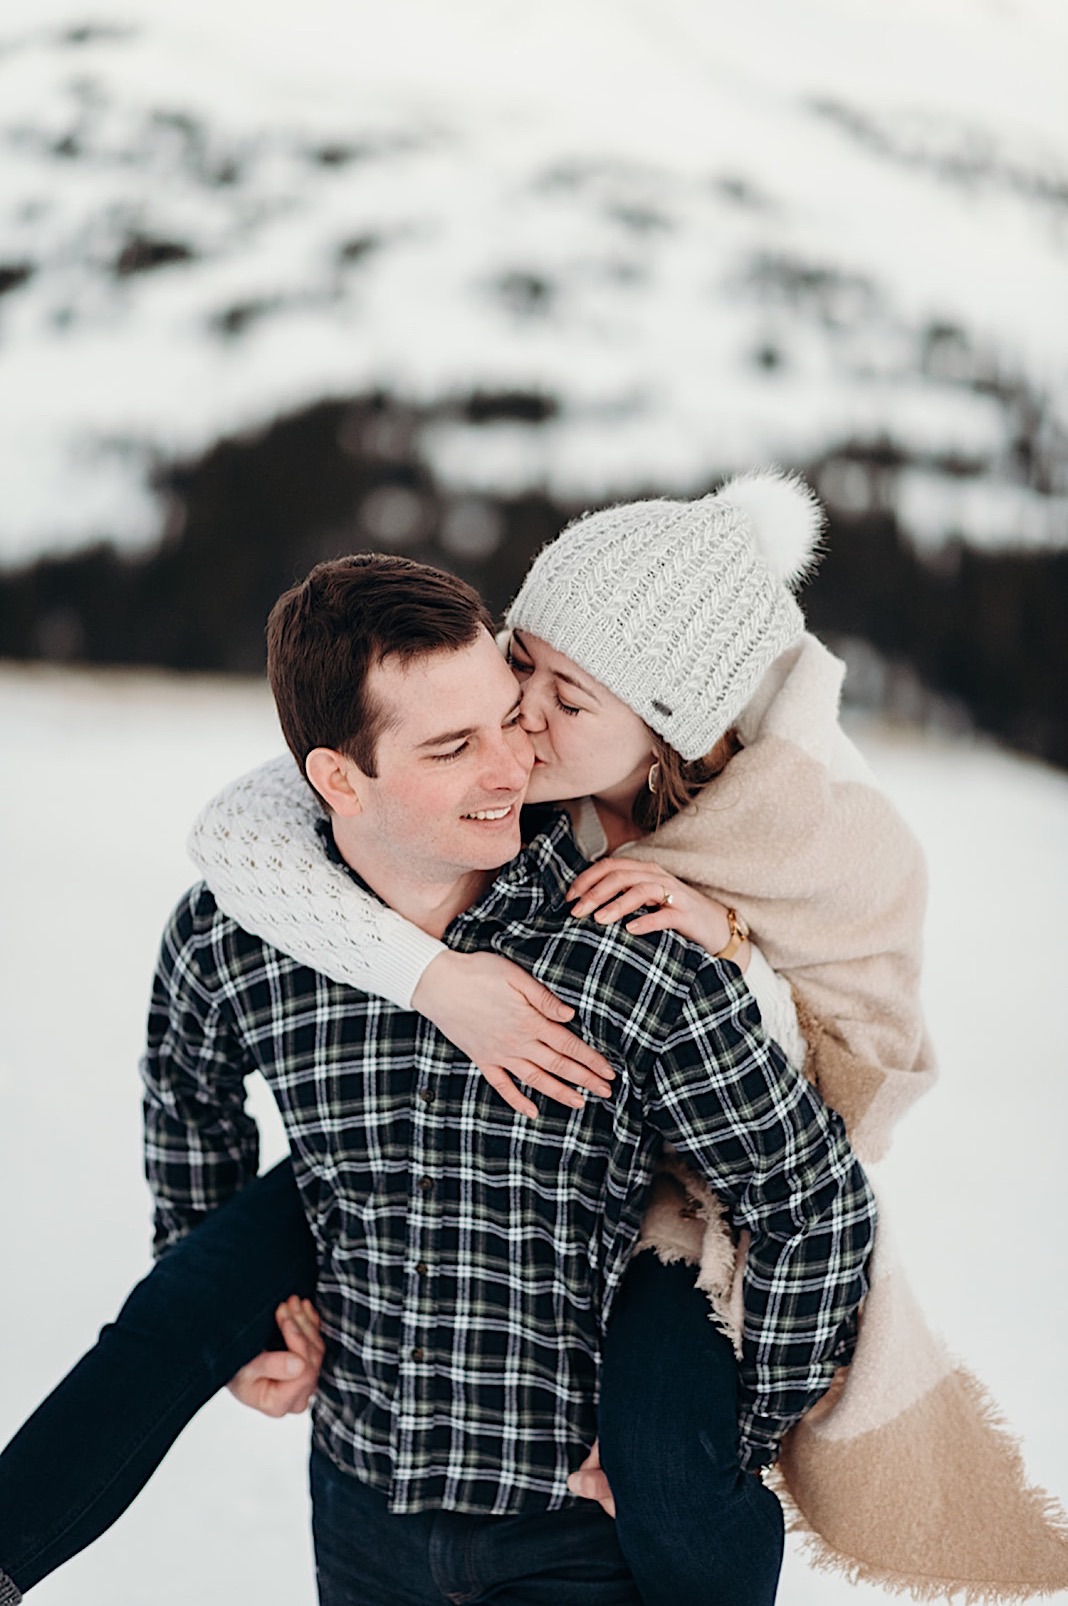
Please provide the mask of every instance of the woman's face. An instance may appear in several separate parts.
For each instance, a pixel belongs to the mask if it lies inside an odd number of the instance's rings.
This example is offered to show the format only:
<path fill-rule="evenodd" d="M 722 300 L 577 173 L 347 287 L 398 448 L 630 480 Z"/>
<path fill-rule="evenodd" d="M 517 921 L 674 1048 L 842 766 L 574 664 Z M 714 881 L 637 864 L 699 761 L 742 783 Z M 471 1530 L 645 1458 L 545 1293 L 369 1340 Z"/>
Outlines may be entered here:
<path fill-rule="evenodd" d="M 649 730 L 638 715 L 591 676 L 539 638 L 525 632 L 512 631 L 508 660 L 522 687 L 521 725 L 530 737 L 535 753 L 535 763 L 527 794 L 527 802 L 565 801 L 590 795 L 625 812 L 645 780 L 654 754 Z"/>

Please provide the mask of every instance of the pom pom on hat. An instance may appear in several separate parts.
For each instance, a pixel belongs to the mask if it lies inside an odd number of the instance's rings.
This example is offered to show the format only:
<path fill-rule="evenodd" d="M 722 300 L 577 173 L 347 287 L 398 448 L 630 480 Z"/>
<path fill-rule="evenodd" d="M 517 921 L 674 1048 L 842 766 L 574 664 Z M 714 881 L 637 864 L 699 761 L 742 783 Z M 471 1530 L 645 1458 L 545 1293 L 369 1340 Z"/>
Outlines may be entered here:
<path fill-rule="evenodd" d="M 773 579 L 795 591 L 816 566 L 821 555 L 820 540 L 826 521 L 823 509 L 813 492 L 799 477 L 770 469 L 742 474 L 726 482 L 711 500 L 737 507 L 747 518 L 756 548 Z"/>

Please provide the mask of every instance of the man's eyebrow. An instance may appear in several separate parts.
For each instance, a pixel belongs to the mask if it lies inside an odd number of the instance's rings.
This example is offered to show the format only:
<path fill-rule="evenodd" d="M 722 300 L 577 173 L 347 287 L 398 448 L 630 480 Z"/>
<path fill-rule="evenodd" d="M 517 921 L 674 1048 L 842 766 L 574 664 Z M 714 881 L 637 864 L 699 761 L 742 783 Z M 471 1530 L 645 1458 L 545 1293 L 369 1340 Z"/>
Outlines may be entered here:
<path fill-rule="evenodd" d="M 417 744 L 416 751 L 432 748 L 467 739 L 474 734 L 478 727 L 468 727 L 441 734 Z M 502 719 L 502 725 L 515 714 L 521 703 L 521 692 L 519 692 L 511 706 Z"/>
<path fill-rule="evenodd" d="M 571 685 L 591 698 L 596 702 L 600 700 L 590 684 L 556 667 L 552 671 L 554 677 Z M 519 631 L 513 629 L 512 634 L 513 639 L 517 641 L 523 653 L 530 659 L 530 653 Z"/>

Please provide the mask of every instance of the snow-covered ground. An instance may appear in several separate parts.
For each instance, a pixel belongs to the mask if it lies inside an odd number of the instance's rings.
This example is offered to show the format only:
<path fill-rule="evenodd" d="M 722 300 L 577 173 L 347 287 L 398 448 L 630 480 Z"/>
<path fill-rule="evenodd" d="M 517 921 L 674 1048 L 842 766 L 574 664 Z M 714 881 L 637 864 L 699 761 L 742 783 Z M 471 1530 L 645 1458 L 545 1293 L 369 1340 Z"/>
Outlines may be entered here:
<path fill-rule="evenodd" d="M 0 555 L 6 560 L 104 537 L 137 545 L 159 536 L 162 515 L 147 485 L 151 465 L 320 398 L 378 387 L 424 402 L 481 389 L 540 391 L 562 405 L 548 425 L 442 426 L 423 446 L 446 486 L 504 489 L 541 485 L 589 501 L 649 483 L 682 492 L 718 473 L 772 459 L 805 462 L 849 440 L 889 443 L 918 462 L 900 489 L 908 528 L 927 546 L 956 531 L 979 543 L 1068 541 L 1068 492 L 1055 445 L 1068 426 L 1068 323 L 1063 316 L 1068 215 L 1068 20 L 1060 0 L 804 0 L 580 0 L 542 0 L 537 7 L 490 0 L 227 0 L 6 0 L 0 31 Z M 1016 447 L 1022 431 L 1039 453 L 1036 472 L 1022 473 Z"/>
<path fill-rule="evenodd" d="M 0 669 L 0 885 L 4 886 L 0 944 L 0 1280 L 3 1342 L 0 1369 L 0 1442 L 88 1344 L 148 1262 L 149 1207 L 140 1173 L 137 1059 L 156 941 L 171 904 L 191 878 L 182 839 L 198 804 L 224 780 L 280 746 L 266 692 L 251 682 Z M 874 766 L 927 845 L 932 882 L 927 971 L 930 1020 L 943 1065 L 941 1084 L 906 1121 L 888 1168 L 903 1245 L 915 1284 L 936 1325 L 986 1382 L 1020 1435 L 1034 1480 L 1068 1497 L 1068 1402 L 1064 1396 L 1066 1139 L 1068 1131 L 1068 1016 L 1064 1002 L 1068 876 L 1068 777 L 989 748 L 865 725 L 857 733 Z M 99 1544 L 33 1593 L 34 1606 L 244 1606 L 244 1602 L 312 1606 L 314 1599 L 304 1484 L 305 1422 L 268 1423 L 224 1396 L 203 1411 L 131 1512 Z M 784 1606 L 876 1606 L 882 1593 L 810 1572 L 792 1551 L 780 1596 Z M 265 1098 L 258 1105 L 272 1158 L 282 1141 Z"/>

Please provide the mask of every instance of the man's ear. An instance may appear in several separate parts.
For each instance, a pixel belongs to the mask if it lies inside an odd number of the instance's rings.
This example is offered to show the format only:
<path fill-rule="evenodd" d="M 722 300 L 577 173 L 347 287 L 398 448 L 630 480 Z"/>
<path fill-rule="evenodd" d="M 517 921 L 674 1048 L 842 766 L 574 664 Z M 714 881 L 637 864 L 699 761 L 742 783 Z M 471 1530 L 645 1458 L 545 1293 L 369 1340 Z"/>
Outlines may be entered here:
<path fill-rule="evenodd" d="M 354 761 L 338 751 L 327 748 L 316 748 L 309 753 L 305 762 L 306 777 L 334 813 L 344 817 L 353 817 L 363 812 L 358 790 L 363 775 Z"/>

